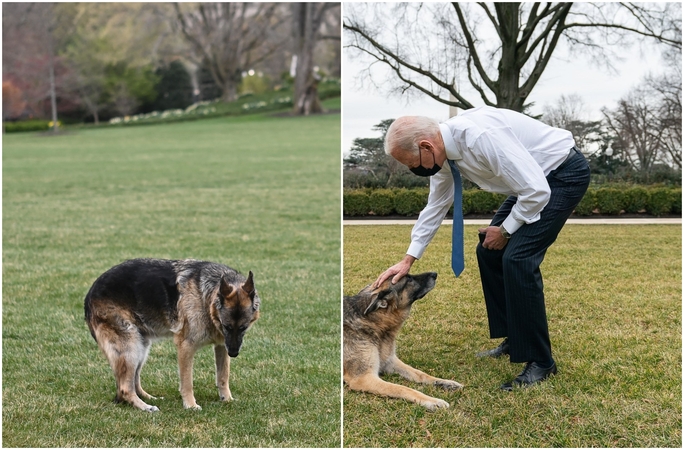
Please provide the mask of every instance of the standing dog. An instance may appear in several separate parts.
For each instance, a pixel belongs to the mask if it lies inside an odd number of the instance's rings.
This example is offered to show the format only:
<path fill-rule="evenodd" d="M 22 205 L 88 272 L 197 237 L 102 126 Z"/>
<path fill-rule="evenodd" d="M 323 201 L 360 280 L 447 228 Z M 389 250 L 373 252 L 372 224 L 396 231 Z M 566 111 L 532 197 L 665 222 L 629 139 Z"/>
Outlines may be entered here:
<path fill-rule="evenodd" d="M 394 285 L 389 279 L 376 289 L 371 289 L 369 285 L 356 295 L 351 297 L 344 297 L 344 339 L 343 352 L 344 380 L 351 389 L 392 397 L 402 398 L 419 404 L 431 410 L 438 408 L 446 408 L 450 405 L 446 401 L 428 396 L 414 389 L 384 381 L 378 376 L 382 373 L 395 373 L 411 381 L 419 383 L 436 385 L 446 389 L 460 389 L 462 385 L 454 381 L 435 378 L 405 364 L 395 355 L 395 343 L 396 337 L 404 321 L 408 318 L 412 304 L 417 300 L 422 298 L 435 287 L 436 273 L 425 273 L 416 276 L 407 275 Z"/>
<path fill-rule="evenodd" d="M 252 271 L 247 278 L 230 268 L 213 262 L 190 260 L 133 259 L 111 268 L 95 281 L 85 298 L 85 318 L 92 335 L 107 358 L 114 373 L 117 387 L 116 402 L 125 401 L 144 411 L 158 411 L 157 407 L 146 404 L 141 398 L 155 399 L 141 388 L 140 374 L 153 341 L 172 337 L 177 348 L 180 377 L 180 390 L 184 408 L 201 409 L 194 398 L 192 372 L 194 355 L 200 347 L 213 343 L 216 362 L 216 379 L 220 400 L 227 401 L 233 400 L 229 387 L 230 357 L 238 356 L 245 332 L 259 317 L 260 299 L 254 287 Z"/>

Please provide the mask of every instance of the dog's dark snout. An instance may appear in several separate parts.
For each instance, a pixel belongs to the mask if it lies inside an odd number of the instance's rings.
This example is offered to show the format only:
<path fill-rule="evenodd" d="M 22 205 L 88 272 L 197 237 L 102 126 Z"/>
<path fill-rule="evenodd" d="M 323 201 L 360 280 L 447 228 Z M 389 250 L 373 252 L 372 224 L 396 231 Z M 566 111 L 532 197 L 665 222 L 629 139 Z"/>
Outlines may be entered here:
<path fill-rule="evenodd" d="M 413 279 L 418 282 L 421 283 L 434 283 L 436 280 L 438 274 L 435 272 L 426 272 L 417 275 L 413 275 Z"/>
<path fill-rule="evenodd" d="M 414 301 L 422 298 L 435 287 L 437 275 L 437 273 L 433 272 L 427 272 L 413 276 L 413 281 L 417 284 L 417 288 L 414 292 Z"/>

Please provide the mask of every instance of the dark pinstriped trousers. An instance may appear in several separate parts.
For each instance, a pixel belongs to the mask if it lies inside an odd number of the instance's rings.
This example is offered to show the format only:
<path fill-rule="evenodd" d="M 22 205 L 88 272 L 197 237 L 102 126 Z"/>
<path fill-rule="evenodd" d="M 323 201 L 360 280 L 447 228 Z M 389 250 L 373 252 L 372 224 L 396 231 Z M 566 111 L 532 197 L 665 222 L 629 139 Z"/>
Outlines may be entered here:
<path fill-rule="evenodd" d="M 516 231 L 502 250 L 487 250 L 479 243 L 476 250 L 488 317 L 491 338 L 508 337 L 511 362 L 548 361 L 552 358 L 544 298 L 543 284 L 540 266 L 549 247 L 556 239 L 564 224 L 587 190 L 590 179 L 590 171 L 586 159 L 577 151 L 558 168 L 546 177 L 551 189 L 550 201 L 541 213 L 541 219 L 531 224 L 526 224 Z M 504 201 L 491 222 L 493 226 L 501 225 L 518 199 L 512 196 Z"/>

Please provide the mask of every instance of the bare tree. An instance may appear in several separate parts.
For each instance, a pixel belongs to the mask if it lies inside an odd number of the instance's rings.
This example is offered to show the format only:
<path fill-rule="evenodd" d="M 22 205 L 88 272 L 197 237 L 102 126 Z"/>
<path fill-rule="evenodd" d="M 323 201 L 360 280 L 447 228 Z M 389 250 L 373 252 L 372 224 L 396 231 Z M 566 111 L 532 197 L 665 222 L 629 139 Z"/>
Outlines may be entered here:
<path fill-rule="evenodd" d="M 459 84 L 463 77 L 475 89 L 485 104 L 523 112 L 526 100 L 542 76 L 551 58 L 560 45 L 568 45 L 571 50 L 591 55 L 595 62 L 610 67 L 612 44 L 626 45 L 642 38 L 648 39 L 681 49 L 681 3 L 654 3 L 644 4 L 622 3 L 454 3 L 448 4 L 415 3 L 392 6 L 385 4 L 350 4 L 342 27 L 348 31 L 348 47 L 388 67 L 395 77 L 391 92 L 418 91 L 442 103 L 464 109 L 472 108 L 474 99 L 465 97 Z"/>
<path fill-rule="evenodd" d="M 595 150 L 593 147 L 597 144 L 603 142 L 601 121 L 590 121 L 587 114 L 585 104 L 581 96 L 577 94 L 572 94 L 566 95 L 562 94 L 555 105 L 545 105 L 543 109 L 542 121 L 552 126 L 564 129 L 570 131 L 573 135 L 575 142 L 583 153 L 588 154 Z"/>
<path fill-rule="evenodd" d="M 266 59 L 285 44 L 281 41 L 267 39 L 285 20 L 278 3 L 175 3 L 174 6 L 181 31 L 195 52 L 197 65 L 207 64 L 214 80 L 223 90 L 223 101 L 233 101 L 237 96 L 237 89 L 242 79 L 242 72 Z"/>
<path fill-rule="evenodd" d="M 621 157 L 631 165 L 634 170 L 647 174 L 659 159 L 663 131 L 660 127 L 658 114 L 659 109 L 652 96 L 643 88 L 635 88 L 627 97 L 620 100 L 616 110 L 602 109 L 607 127 L 616 138 L 613 148 L 622 151 Z"/>
<path fill-rule="evenodd" d="M 542 121 L 552 126 L 567 129 L 574 122 L 586 119 L 586 109 L 584 101 L 580 95 L 574 93 L 569 95 L 561 94 L 556 105 L 544 105 L 543 112 Z"/>
<path fill-rule="evenodd" d="M 657 99 L 659 103 L 658 113 L 659 127 L 662 131 L 661 138 L 662 149 L 669 157 L 672 163 L 681 169 L 682 165 L 682 72 L 681 51 L 672 51 L 664 55 L 670 70 L 660 76 L 650 76 L 646 78 L 645 83 L 650 89 L 650 95 Z"/>
<path fill-rule="evenodd" d="M 293 23 L 294 53 L 296 57 L 296 72 L 294 84 L 294 96 L 293 101 L 295 114 L 306 115 L 313 113 L 321 112 L 322 108 L 319 100 L 317 88 L 319 77 L 314 70 L 314 49 L 317 43 L 323 38 L 335 38 L 339 39 L 339 35 L 332 35 L 324 36 L 320 34 L 326 14 L 334 9 L 339 13 L 340 3 L 291 3 Z"/>

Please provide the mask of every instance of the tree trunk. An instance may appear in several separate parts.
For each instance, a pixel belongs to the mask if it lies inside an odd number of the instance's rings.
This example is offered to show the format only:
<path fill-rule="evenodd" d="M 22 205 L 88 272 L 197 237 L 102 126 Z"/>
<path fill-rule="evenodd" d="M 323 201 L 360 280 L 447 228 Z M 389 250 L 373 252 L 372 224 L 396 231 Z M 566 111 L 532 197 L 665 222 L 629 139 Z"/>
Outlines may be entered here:
<path fill-rule="evenodd" d="M 242 80 L 242 73 L 241 69 L 235 69 L 227 73 L 222 73 L 217 79 L 223 79 L 222 88 L 222 101 L 229 102 L 237 100 L 238 96 L 238 88 Z"/>
<path fill-rule="evenodd" d="M 47 36 L 49 49 L 49 81 L 50 91 L 51 109 L 51 113 L 53 125 L 53 132 L 56 133 L 58 132 L 58 121 L 56 99 L 55 72 L 54 74 L 54 48 L 52 31 L 49 27 Z"/>
<path fill-rule="evenodd" d="M 308 115 L 314 113 L 318 113 L 323 111 L 318 95 L 318 80 L 316 75 L 313 70 L 312 52 L 304 52 L 298 56 L 297 72 L 295 80 L 294 97 L 293 101 L 295 114 L 302 115 Z"/>
<path fill-rule="evenodd" d="M 526 96 L 521 92 L 519 87 L 520 75 L 518 48 L 517 41 L 519 25 L 519 3 L 496 3 L 497 13 L 500 23 L 500 36 L 502 43 L 502 52 L 498 67 L 498 79 L 496 82 L 499 88 L 495 91 L 497 107 L 509 109 L 517 111 L 522 111 L 523 106 Z"/>
<path fill-rule="evenodd" d="M 321 10 L 324 6 L 319 3 L 298 3 L 293 5 L 295 49 L 297 59 L 295 81 L 294 85 L 293 112 L 298 115 L 307 115 L 323 111 L 318 95 L 317 87 L 318 83 L 318 75 L 313 72 L 313 51 L 316 44 L 318 31 L 321 20 Z"/>
<path fill-rule="evenodd" d="M 232 81 L 228 81 L 224 83 L 222 89 L 222 93 L 221 100 L 225 102 L 231 102 L 237 100 L 237 87 Z"/>

